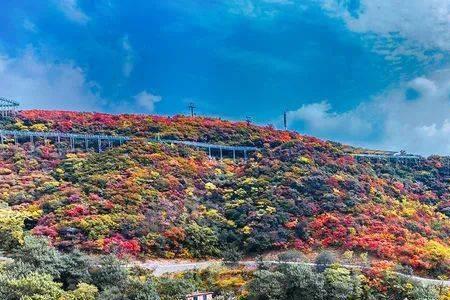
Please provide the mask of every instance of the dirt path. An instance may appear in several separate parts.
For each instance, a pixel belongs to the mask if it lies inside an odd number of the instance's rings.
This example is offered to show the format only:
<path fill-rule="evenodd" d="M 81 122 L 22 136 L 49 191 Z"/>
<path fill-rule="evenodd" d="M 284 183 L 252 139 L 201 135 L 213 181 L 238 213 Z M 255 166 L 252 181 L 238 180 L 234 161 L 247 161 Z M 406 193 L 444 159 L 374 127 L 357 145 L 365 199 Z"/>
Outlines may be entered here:
<path fill-rule="evenodd" d="M 153 274 L 156 276 L 160 276 L 166 273 L 172 273 L 185 271 L 197 269 L 204 269 L 215 265 L 219 266 L 223 263 L 220 261 L 211 261 L 193 262 L 175 261 L 177 262 L 169 261 L 161 261 L 148 261 L 144 263 L 138 263 L 138 265 L 146 269 L 154 270 Z"/>
<path fill-rule="evenodd" d="M 140 267 L 153 270 L 155 276 L 160 276 L 166 273 L 171 273 L 199 269 L 204 269 L 209 267 L 222 265 L 222 261 L 218 260 L 210 261 L 190 262 L 182 261 L 167 261 L 160 260 L 156 261 L 148 261 L 144 263 L 138 263 Z M 398 273 L 396 271 L 396 274 L 420 283 L 427 285 L 433 285 L 450 287 L 450 280 L 442 280 L 426 278 Z M 273 265 L 282 264 L 307 265 L 313 267 L 317 265 L 313 263 L 295 262 L 283 262 L 270 260 L 272 261 L 264 261 L 264 263 Z M 249 260 L 251 261 L 240 261 L 239 264 L 252 269 L 257 268 L 259 262 Z M 352 269 L 363 269 L 368 267 L 344 264 L 341 266 Z"/>

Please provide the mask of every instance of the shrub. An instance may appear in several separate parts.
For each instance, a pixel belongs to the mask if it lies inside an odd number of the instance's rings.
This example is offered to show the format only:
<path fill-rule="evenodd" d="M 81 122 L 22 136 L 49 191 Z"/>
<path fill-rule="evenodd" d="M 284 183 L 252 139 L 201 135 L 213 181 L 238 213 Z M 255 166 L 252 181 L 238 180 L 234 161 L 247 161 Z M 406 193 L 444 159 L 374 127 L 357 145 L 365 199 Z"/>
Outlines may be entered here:
<path fill-rule="evenodd" d="M 59 283 L 54 282 L 52 276 L 45 274 L 31 273 L 26 276 L 21 278 L 13 279 L 7 281 L 6 286 L 1 288 L 6 288 L 7 292 L 7 297 L 3 300 L 14 300 L 18 299 L 29 300 L 51 300 L 60 299 L 61 296 L 63 296 L 64 292 L 61 287 L 62 285 Z"/>
<path fill-rule="evenodd" d="M 91 282 L 96 286 L 102 291 L 108 290 L 114 287 L 122 288 L 122 287 L 126 286 L 128 275 L 128 271 L 120 261 L 112 255 L 104 256 L 100 259 L 99 266 L 92 267 L 94 268 L 90 270 Z"/>
<path fill-rule="evenodd" d="M 305 258 L 303 254 L 300 251 L 296 250 L 289 250 L 278 255 L 278 259 L 283 262 L 300 262 L 305 260 Z"/>
<path fill-rule="evenodd" d="M 228 265 L 233 266 L 237 265 L 239 262 L 243 257 L 243 256 L 242 252 L 237 249 L 239 248 L 233 247 L 230 248 L 225 250 L 222 254 L 223 261 Z"/>
<path fill-rule="evenodd" d="M 16 249 L 13 256 L 16 261 L 29 265 L 33 267 L 34 271 L 42 273 L 51 275 L 55 278 L 59 278 L 62 270 L 62 257 L 60 253 L 54 248 L 50 244 L 49 239 L 42 237 L 26 236 L 24 240 L 23 246 Z"/>
<path fill-rule="evenodd" d="M 282 273 L 278 272 L 274 272 L 267 270 L 260 270 L 255 272 L 254 279 L 250 282 L 248 287 L 250 300 L 274 300 L 285 299 L 285 292 L 286 292 L 284 283 L 286 278 Z"/>
<path fill-rule="evenodd" d="M 184 279 L 161 278 L 157 284 L 157 289 L 160 296 L 162 300 L 184 300 L 186 295 L 196 290 L 196 286 L 191 281 Z"/>
<path fill-rule="evenodd" d="M 328 251 L 323 251 L 316 257 L 315 261 L 316 269 L 318 272 L 322 272 L 325 271 L 326 268 L 334 263 L 335 263 L 336 259 L 333 253 L 332 253 Z"/>

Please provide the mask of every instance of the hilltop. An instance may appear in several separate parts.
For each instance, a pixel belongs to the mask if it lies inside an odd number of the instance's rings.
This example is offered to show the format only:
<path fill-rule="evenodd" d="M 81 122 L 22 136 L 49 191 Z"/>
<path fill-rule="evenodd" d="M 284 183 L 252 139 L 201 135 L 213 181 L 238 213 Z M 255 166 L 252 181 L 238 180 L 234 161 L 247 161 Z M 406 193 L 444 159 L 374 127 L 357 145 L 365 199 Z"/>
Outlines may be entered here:
<path fill-rule="evenodd" d="M 419 273 L 431 275 L 450 275 L 450 211 L 448 171 L 442 157 L 430 157 L 416 164 L 392 164 L 385 161 L 358 161 L 347 153 L 349 147 L 288 131 L 210 118 L 177 116 L 173 117 L 46 111 L 22 111 L 14 118 L 1 120 L 1 129 L 14 130 L 53 131 L 134 136 L 133 141 L 100 153 L 75 151 L 60 155 L 55 143 L 35 140 L 35 148 L 29 143 L 18 145 L 10 143 L 0 146 L 0 200 L 8 205 L 0 208 L 0 225 L 2 244 L 7 248 L 21 242 L 23 232 L 29 230 L 34 234 L 48 236 L 56 247 L 64 251 L 75 247 L 94 253 L 114 253 L 139 257 L 190 258 L 221 257 L 233 251 L 248 255 L 280 249 L 295 248 L 307 253 L 328 249 L 366 255 L 377 261 L 385 261 L 411 267 Z M 157 135 L 163 138 L 259 147 L 260 151 L 253 153 L 248 160 L 210 159 L 205 152 L 188 146 L 150 143 L 141 138 L 152 138 Z"/>

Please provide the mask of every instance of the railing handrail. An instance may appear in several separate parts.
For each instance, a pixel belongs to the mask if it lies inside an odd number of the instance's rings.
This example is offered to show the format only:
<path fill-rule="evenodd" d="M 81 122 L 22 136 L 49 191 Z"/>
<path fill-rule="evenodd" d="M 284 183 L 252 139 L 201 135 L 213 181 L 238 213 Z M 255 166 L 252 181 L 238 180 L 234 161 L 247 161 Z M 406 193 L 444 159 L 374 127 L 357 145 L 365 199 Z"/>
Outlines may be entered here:
<path fill-rule="evenodd" d="M 87 134 L 71 133 L 59 132 L 55 131 L 45 132 L 21 130 L 8 130 L 0 129 L 0 135 L 28 136 L 41 137 L 56 137 L 78 139 L 96 139 L 114 141 L 129 141 L 134 137 L 127 136 L 123 136 Z M 151 142 L 165 143 L 176 144 L 181 144 L 189 146 L 214 149 L 236 151 L 256 151 L 260 148 L 249 146 L 236 146 L 215 144 L 192 141 L 178 140 L 152 138 L 147 140 Z"/>
<path fill-rule="evenodd" d="M 2 97 L 0 97 L 0 107 L 18 107 L 19 105 L 20 104 L 16 101 Z"/>

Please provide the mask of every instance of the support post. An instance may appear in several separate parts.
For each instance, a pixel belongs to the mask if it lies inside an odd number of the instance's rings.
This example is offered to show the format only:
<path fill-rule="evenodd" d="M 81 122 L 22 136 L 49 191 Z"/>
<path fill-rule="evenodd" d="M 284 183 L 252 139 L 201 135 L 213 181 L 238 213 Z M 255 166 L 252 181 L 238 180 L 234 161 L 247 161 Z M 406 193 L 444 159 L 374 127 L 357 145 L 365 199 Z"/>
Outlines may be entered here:
<path fill-rule="evenodd" d="M 220 149 L 220 160 L 224 159 L 223 158 L 223 154 L 222 147 L 218 148 Z"/>
<path fill-rule="evenodd" d="M 244 159 L 246 162 L 247 158 L 247 150 L 243 150 L 244 152 Z"/>
<path fill-rule="evenodd" d="M 18 138 L 16 134 L 14 134 L 14 144 L 16 145 L 18 142 Z"/>
<path fill-rule="evenodd" d="M 85 138 L 85 150 L 88 151 L 89 149 L 89 145 L 88 140 L 89 139 Z"/>
<path fill-rule="evenodd" d="M 211 147 L 208 147 L 208 154 L 209 158 L 212 158 L 211 151 Z"/>
<path fill-rule="evenodd" d="M 236 154 L 234 148 L 233 150 L 233 158 L 234 162 L 236 158 Z"/>
<path fill-rule="evenodd" d="M 98 151 L 100 154 L 101 150 L 101 140 L 102 139 L 98 138 Z"/>

